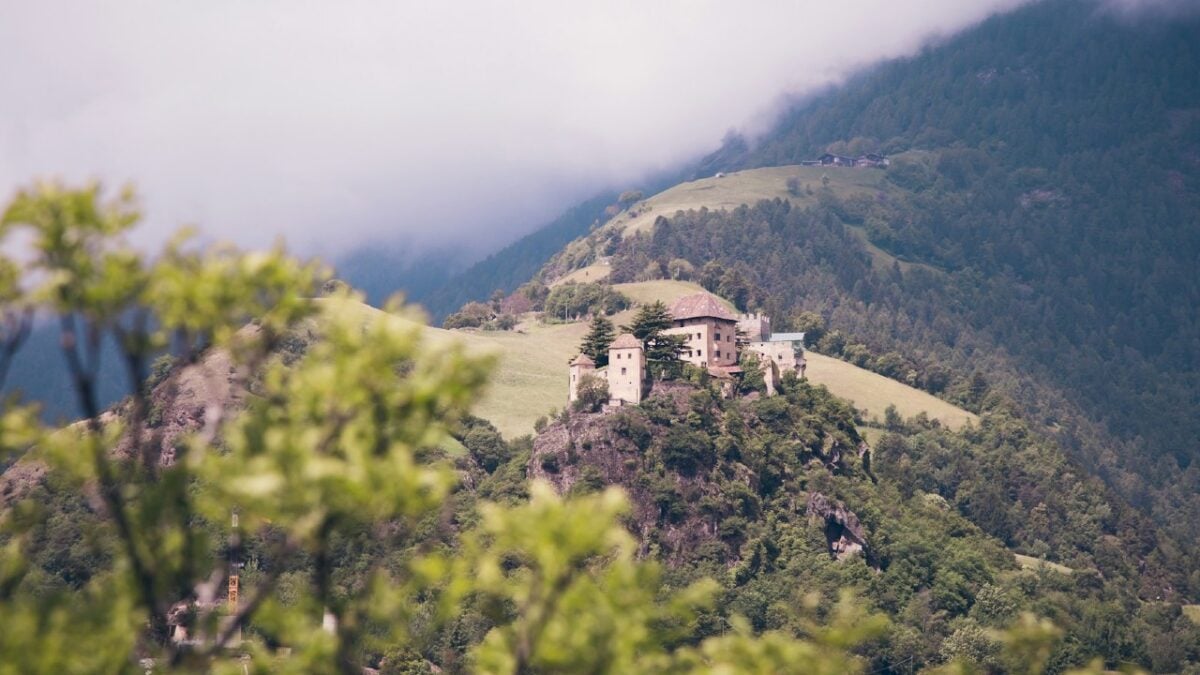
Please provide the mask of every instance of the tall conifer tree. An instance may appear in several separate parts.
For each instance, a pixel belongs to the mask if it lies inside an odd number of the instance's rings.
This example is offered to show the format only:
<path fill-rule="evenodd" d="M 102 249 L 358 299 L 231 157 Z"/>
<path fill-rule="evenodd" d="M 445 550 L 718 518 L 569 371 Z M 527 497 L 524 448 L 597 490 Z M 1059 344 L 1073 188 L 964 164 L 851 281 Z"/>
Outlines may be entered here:
<path fill-rule="evenodd" d="M 615 330 L 612 322 L 600 313 L 596 313 L 590 325 L 589 330 L 582 343 L 580 351 L 592 359 L 598 368 L 608 364 L 608 349 L 615 337 Z"/>
<path fill-rule="evenodd" d="M 653 373 L 678 373 L 680 362 L 679 356 L 682 351 L 685 340 L 684 336 L 666 335 L 662 332 L 671 327 L 672 319 L 666 305 L 660 301 L 643 305 L 629 326 L 622 326 L 622 330 L 633 334 L 644 346 L 646 358 Z"/>

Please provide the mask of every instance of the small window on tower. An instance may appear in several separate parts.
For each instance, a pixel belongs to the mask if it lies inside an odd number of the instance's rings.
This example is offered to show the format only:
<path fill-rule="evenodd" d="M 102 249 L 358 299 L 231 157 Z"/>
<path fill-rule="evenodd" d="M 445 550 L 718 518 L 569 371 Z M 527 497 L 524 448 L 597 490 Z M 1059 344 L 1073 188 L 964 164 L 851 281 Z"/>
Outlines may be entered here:
<path fill-rule="evenodd" d="M 622 367 L 621 370 L 621 374 L 624 375 L 626 374 L 626 370 L 628 370 L 624 367 Z"/>

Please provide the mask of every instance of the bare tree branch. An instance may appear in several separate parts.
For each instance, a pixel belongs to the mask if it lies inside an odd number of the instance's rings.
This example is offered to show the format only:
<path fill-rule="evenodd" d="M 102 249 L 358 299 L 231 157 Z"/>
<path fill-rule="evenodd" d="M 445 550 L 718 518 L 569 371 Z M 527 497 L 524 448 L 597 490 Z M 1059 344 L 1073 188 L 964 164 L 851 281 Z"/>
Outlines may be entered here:
<path fill-rule="evenodd" d="M 4 385 L 12 360 L 15 354 L 27 338 L 32 327 L 33 307 L 27 307 L 19 311 L 11 310 L 5 312 L 3 321 L 2 338 L 0 346 L 0 388 Z"/>
<path fill-rule="evenodd" d="M 84 365 L 78 350 L 75 318 L 73 314 L 65 314 L 60 317 L 62 330 L 61 345 L 88 430 L 88 438 L 91 445 L 93 463 L 99 485 L 99 492 L 112 518 L 129 560 L 143 603 L 149 612 L 152 632 L 161 640 L 166 638 L 166 608 L 162 606 L 155 589 L 154 576 L 142 556 L 121 495 L 121 487 L 112 472 L 107 450 L 101 442 L 103 429 L 100 420 L 95 381 L 99 366 L 99 333 L 93 324 L 89 327 L 88 354 L 88 366 Z"/>

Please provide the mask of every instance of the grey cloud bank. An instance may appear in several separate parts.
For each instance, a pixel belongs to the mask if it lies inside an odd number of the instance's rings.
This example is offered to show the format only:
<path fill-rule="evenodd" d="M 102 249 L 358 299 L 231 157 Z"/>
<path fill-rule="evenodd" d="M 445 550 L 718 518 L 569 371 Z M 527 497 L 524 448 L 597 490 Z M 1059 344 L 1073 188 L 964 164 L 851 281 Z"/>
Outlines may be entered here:
<path fill-rule="evenodd" d="M 0 14 L 0 191 L 5 197 L 37 175 L 136 183 L 146 200 L 147 224 L 139 235 L 147 244 L 160 241 L 180 224 L 195 223 L 209 236 L 258 247 L 281 236 L 300 251 L 333 255 L 368 239 L 403 239 L 430 246 L 456 243 L 477 252 L 524 233 L 588 191 L 623 184 L 711 149 L 730 126 L 752 131 L 769 120 L 773 102 L 838 80 L 871 61 L 912 52 L 930 37 L 960 29 L 1021 0 L 932 0 L 927 1 L 590 3 L 536 2 L 433 3 L 242 1 L 4 4 Z"/>

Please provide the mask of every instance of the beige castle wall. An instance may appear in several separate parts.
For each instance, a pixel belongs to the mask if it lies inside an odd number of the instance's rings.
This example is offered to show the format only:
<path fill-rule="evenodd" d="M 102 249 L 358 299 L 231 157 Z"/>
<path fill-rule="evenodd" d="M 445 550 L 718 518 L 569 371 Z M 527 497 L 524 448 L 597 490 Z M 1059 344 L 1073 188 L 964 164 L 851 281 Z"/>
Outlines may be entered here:
<path fill-rule="evenodd" d="M 798 356 L 791 342 L 761 342 L 751 342 L 746 348 L 756 353 L 763 359 L 771 360 L 776 364 L 781 374 L 789 370 L 803 374 L 804 359 L 802 353 Z"/>
<path fill-rule="evenodd" d="M 635 404 L 640 403 L 642 397 L 646 367 L 644 352 L 641 348 L 629 348 L 627 349 L 611 349 L 609 353 L 609 363 L 606 369 L 609 389 L 610 400 L 620 400 Z"/>
<path fill-rule="evenodd" d="M 767 396 L 773 396 L 778 393 L 779 385 L 781 378 L 781 371 L 777 365 L 772 360 L 768 359 L 763 364 L 764 381 L 767 389 Z"/>
<path fill-rule="evenodd" d="M 707 368 L 722 366 L 731 366 L 737 364 L 737 352 L 735 330 L 736 323 L 707 318 L 700 318 L 677 322 L 675 326 L 664 331 L 667 335 L 686 335 L 687 339 L 681 359 L 698 367 Z"/>
<path fill-rule="evenodd" d="M 598 369 L 593 366 L 577 364 L 570 365 L 568 369 L 568 400 L 572 403 L 579 398 L 579 385 L 583 378 L 590 375 L 605 380 L 608 385 L 610 402 L 637 404 L 642 400 L 646 375 L 646 361 L 643 349 L 639 347 L 609 349 L 609 365 Z"/>
<path fill-rule="evenodd" d="M 569 366 L 569 402 L 574 402 L 578 397 L 578 385 L 583 376 L 589 374 L 597 374 L 595 367 L 576 365 Z"/>

